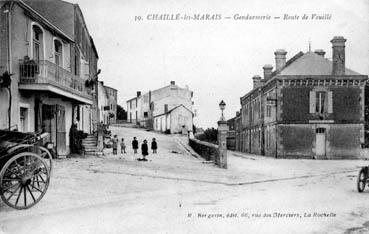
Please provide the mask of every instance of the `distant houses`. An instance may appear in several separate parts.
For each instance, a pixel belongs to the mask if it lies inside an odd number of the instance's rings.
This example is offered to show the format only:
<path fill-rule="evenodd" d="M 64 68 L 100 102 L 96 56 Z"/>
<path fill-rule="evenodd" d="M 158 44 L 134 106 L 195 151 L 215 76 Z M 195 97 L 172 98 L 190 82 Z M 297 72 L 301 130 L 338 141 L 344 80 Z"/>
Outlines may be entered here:
<path fill-rule="evenodd" d="M 193 121 L 193 114 L 192 110 L 193 100 L 192 102 L 193 92 L 188 87 L 182 88 L 177 85 L 172 80 L 169 85 L 143 94 L 139 91 L 137 92 L 137 96 L 127 101 L 127 114 L 128 122 L 134 123 L 143 127 L 162 132 L 173 133 L 186 133 L 190 130 L 192 133 Z"/>
<path fill-rule="evenodd" d="M 118 91 L 115 89 L 111 87 L 107 86 L 104 85 L 104 82 L 100 81 L 98 85 L 99 115 L 100 122 L 104 124 L 114 124 L 116 123 L 117 115 L 116 117 L 117 109 L 117 95 Z"/>
<path fill-rule="evenodd" d="M 359 158 L 361 146 L 364 142 L 364 114 L 365 86 L 368 76 L 363 75 L 346 68 L 345 38 L 340 36 L 332 38 L 333 57 L 332 61 L 326 58 L 324 50 L 309 51 L 305 53 L 299 52 L 290 59 L 286 61 L 286 50 L 277 50 L 275 54 L 275 71 L 271 65 L 264 65 L 264 77 L 253 76 L 253 89 L 240 98 L 241 110 L 230 123 L 235 132 L 235 147 L 238 151 L 275 157 L 292 158 L 311 158 L 326 159 Z"/>

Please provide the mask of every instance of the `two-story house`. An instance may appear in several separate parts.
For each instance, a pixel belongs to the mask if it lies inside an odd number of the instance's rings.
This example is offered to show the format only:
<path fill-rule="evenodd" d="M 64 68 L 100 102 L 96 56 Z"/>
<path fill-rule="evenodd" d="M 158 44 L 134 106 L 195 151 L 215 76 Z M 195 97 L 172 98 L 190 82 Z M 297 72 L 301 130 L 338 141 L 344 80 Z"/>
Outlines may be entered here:
<path fill-rule="evenodd" d="M 274 72 L 271 65 L 264 65 L 264 77 L 253 76 L 254 88 L 240 99 L 241 103 L 241 127 L 236 135 L 237 139 L 237 150 L 251 153 L 277 157 L 337 159 L 344 158 L 359 158 L 361 146 L 364 142 L 364 116 L 365 84 L 368 77 L 346 68 L 345 38 L 338 36 L 331 40 L 333 50 L 332 61 L 326 58 L 324 50 L 309 51 L 305 53 L 300 52 L 286 62 L 286 50 L 277 50 L 275 54 L 276 68 Z"/>
<path fill-rule="evenodd" d="M 70 51 L 70 69 L 73 75 L 80 77 L 83 79 L 93 79 L 97 73 L 98 54 L 93 40 L 89 33 L 86 23 L 79 5 L 59 0 L 48 0 L 44 1 L 34 0 L 24 0 L 24 2 L 40 13 L 44 17 L 60 29 L 73 40 Z M 91 86 L 93 98 L 93 105 L 75 105 L 73 108 L 74 117 L 73 122 L 78 123 L 78 129 L 85 131 L 83 132 L 91 133 L 97 129 L 98 115 L 98 107 L 95 89 L 97 84 Z"/>
<path fill-rule="evenodd" d="M 59 156 L 69 155 L 69 131 L 73 123 L 79 124 L 80 128 L 87 132 L 91 131 L 91 114 L 90 107 L 94 102 L 92 88 L 86 87 L 86 80 L 90 77 L 87 71 L 76 68 L 79 63 L 75 56 L 76 44 L 76 36 L 70 32 L 80 28 L 75 25 L 74 12 L 61 11 L 50 3 L 54 2 L 74 9 L 80 9 L 76 5 L 60 1 L 53 1 L 38 5 L 48 9 L 44 11 L 31 3 L 41 1 L 2 1 L 0 5 L 0 72 L 8 71 L 13 74 L 11 85 L 12 103 L 10 108 L 8 104 L 9 96 L 5 89 L 0 89 L 0 128 L 7 128 L 9 119 L 7 113 L 9 108 L 11 112 L 11 125 L 24 132 L 43 131 L 49 133 L 49 141 L 54 142 Z M 87 55 L 96 54 L 94 65 L 98 66 L 96 48 L 85 54 Z M 92 41 L 90 37 L 86 37 L 84 43 L 92 47 Z M 62 19 L 61 14 L 70 14 L 72 18 Z"/>

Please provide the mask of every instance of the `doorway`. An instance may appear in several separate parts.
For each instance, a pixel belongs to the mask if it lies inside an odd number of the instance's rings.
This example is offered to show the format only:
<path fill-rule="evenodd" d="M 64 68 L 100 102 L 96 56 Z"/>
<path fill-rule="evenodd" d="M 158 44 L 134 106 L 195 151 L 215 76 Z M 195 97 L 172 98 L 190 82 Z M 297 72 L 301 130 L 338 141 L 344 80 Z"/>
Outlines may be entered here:
<path fill-rule="evenodd" d="M 316 131 L 316 156 L 319 157 L 325 157 L 326 153 L 326 129 L 324 128 L 317 128 Z"/>
<path fill-rule="evenodd" d="M 48 140 L 54 143 L 56 147 L 57 156 L 61 155 L 65 155 L 67 151 L 66 143 L 66 139 L 65 116 L 65 110 L 64 106 L 58 105 L 52 105 L 42 104 L 42 126 L 43 132 L 47 132 L 51 135 Z"/>
<path fill-rule="evenodd" d="M 28 108 L 20 107 L 20 118 L 19 131 L 22 132 L 27 132 L 29 131 L 28 126 Z"/>

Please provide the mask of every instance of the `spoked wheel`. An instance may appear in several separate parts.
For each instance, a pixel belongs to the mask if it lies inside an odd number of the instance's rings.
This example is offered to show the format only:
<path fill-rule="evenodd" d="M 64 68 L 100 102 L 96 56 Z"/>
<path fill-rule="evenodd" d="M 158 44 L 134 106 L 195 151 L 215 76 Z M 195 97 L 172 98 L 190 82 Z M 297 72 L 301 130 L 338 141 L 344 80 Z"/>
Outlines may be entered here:
<path fill-rule="evenodd" d="M 359 172 L 357 180 L 357 188 L 358 192 L 363 192 L 365 188 L 367 177 L 366 168 L 362 168 Z"/>
<path fill-rule="evenodd" d="M 44 147 L 40 146 L 39 147 L 39 148 L 41 152 L 41 156 L 45 161 L 48 167 L 50 175 L 51 175 L 52 169 L 53 167 L 52 156 L 48 149 Z"/>
<path fill-rule="evenodd" d="M 40 201 L 43 197 L 48 189 L 50 174 L 46 160 L 45 160 L 36 154 L 29 152 L 23 152 L 9 159 L 2 169 L 0 175 L 0 195 L 5 204 L 16 209 L 26 209 L 31 207 Z"/>
<path fill-rule="evenodd" d="M 38 146 L 38 147 L 40 151 L 40 155 L 46 162 L 48 166 L 50 173 L 51 174 L 53 164 L 52 161 L 52 156 L 50 152 L 47 148 L 40 146 Z M 33 145 L 25 144 L 21 144 L 14 147 L 7 151 L 9 154 L 14 152 L 14 153 L 27 151 L 28 152 L 32 152 L 32 150 L 34 147 Z"/>

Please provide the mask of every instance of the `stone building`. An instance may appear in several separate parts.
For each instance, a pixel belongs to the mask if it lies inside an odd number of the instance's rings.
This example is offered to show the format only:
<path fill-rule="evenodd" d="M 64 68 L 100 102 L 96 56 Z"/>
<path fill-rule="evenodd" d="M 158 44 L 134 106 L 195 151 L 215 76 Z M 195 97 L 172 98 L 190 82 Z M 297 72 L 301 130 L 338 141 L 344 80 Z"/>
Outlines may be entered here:
<path fill-rule="evenodd" d="M 368 77 L 353 71 L 345 67 L 345 45 L 346 39 L 340 36 L 336 36 L 331 40 L 333 52 L 332 61 L 326 58 L 324 50 L 309 51 L 305 53 L 299 52 L 287 61 L 285 50 L 276 50 L 275 55 L 275 71 L 271 65 L 264 65 L 264 77 L 253 76 L 253 89 L 241 98 L 241 119 L 236 135 L 236 147 L 239 151 L 276 157 L 291 158 L 313 158 L 326 159 L 359 158 L 361 146 L 364 142 L 364 116 L 365 84 Z"/>
<path fill-rule="evenodd" d="M 193 121 L 192 104 L 193 92 L 188 87 L 182 88 L 177 85 L 172 80 L 169 85 L 146 93 L 141 96 L 141 92 L 137 92 L 137 96 L 127 101 L 127 108 L 128 122 L 136 123 L 143 127 L 164 132 L 169 130 L 172 133 L 192 131 Z"/>
<path fill-rule="evenodd" d="M 0 1 L 0 73 L 7 71 L 13 74 L 11 83 L 12 99 L 10 123 L 12 127 L 24 132 L 44 131 L 49 133 L 50 141 L 55 143 L 58 155 L 63 156 L 69 154 L 69 133 L 72 123 L 78 123 L 78 128 L 88 133 L 92 133 L 92 114 L 91 109 L 94 103 L 93 89 L 85 86 L 86 82 L 97 69 L 97 62 L 98 58 L 96 49 L 84 23 L 82 14 L 78 5 L 56 0 L 42 1 Z M 5 89 L 0 89 L 0 129 L 8 128 L 8 94 Z"/>

